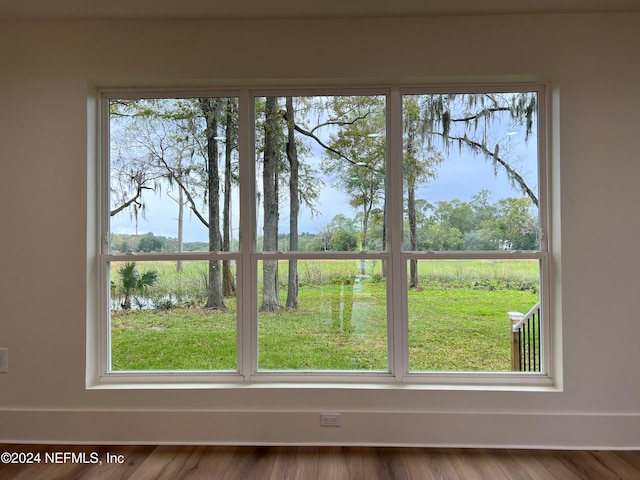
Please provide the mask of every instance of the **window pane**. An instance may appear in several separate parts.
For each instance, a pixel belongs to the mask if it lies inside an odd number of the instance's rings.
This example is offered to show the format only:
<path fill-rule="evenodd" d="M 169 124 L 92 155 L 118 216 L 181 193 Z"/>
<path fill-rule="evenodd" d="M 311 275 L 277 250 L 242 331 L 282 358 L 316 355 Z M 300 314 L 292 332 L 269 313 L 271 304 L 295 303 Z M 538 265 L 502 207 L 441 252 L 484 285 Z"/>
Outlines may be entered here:
<path fill-rule="evenodd" d="M 384 249 L 386 142 L 385 96 L 317 96 L 313 97 L 264 97 L 256 99 L 256 129 L 257 247 L 259 251 L 379 251 Z"/>
<path fill-rule="evenodd" d="M 223 303 L 217 308 L 205 308 L 211 298 L 209 275 L 210 266 L 208 261 L 138 261 L 134 262 L 111 262 L 110 267 L 111 293 L 110 329 L 111 337 L 111 370 L 116 371 L 149 370 L 236 370 L 236 304 L 234 295 L 223 298 Z M 235 284 L 235 262 L 231 262 L 231 281 Z M 223 262 L 219 261 L 211 263 L 220 267 Z"/>
<path fill-rule="evenodd" d="M 110 99 L 110 137 L 109 141 L 110 175 L 110 253 L 121 253 L 133 251 L 153 252 L 208 251 L 226 251 L 237 250 L 238 231 L 237 152 L 237 98 L 176 98 L 170 99 Z"/>
<path fill-rule="evenodd" d="M 540 300 L 540 266 L 538 260 L 419 260 L 417 266 L 419 283 L 408 291 L 409 331 L 409 368 L 413 371 L 512 371 L 512 325 L 509 312 L 519 312 L 526 315 Z M 525 320 L 523 328 L 529 328 L 531 351 L 528 355 L 534 356 L 539 370 L 540 346 L 539 325 L 532 325 L 540 319 L 536 310 L 536 318 Z M 414 268 L 409 260 L 409 271 Z"/>
<path fill-rule="evenodd" d="M 412 251 L 490 250 L 539 250 L 537 114 L 537 92 L 521 93 L 450 94 L 408 95 L 403 97 L 404 153 L 404 188 L 405 216 L 404 249 Z"/>
<path fill-rule="evenodd" d="M 277 291 L 279 305 L 287 305 L 288 283 L 288 272 L 292 267 L 288 261 L 265 260 L 258 263 L 259 279 L 266 271 L 270 277 L 276 268 L 281 284 L 274 289 L 263 281 L 259 282 L 258 344 L 259 370 L 368 370 L 387 371 L 387 349 L 386 282 L 382 275 L 382 260 L 369 260 L 363 264 L 365 274 L 361 274 L 363 266 L 361 260 L 297 260 L 296 264 L 299 282 L 298 308 L 283 308 L 273 303 L 272 295 Z"/>

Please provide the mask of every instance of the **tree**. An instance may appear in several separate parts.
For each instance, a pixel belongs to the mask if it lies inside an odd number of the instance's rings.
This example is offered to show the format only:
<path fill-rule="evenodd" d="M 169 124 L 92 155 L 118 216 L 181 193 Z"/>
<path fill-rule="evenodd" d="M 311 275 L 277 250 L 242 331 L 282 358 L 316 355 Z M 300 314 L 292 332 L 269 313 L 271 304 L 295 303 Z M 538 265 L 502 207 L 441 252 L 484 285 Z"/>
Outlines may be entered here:
<path fill-rule="evenodd" d="M 205 159 L 205 166 L 195 169 L 201 173 L 201 182 L 178 183 L 187 200 L 191 210 L 209 231 L 209 251 L 229 251 L 231 247 L 231 194 L 233 185 L 237 183 L 237 174 L 233 164 L 234 155 L 237 150 L 237 97 L 228 98 L 209 98 L 185 99 L 176 113 L 184 124 L 183 129 L 184 137 L 199 146 L 199 152 Z M 229 260 L 217 261 L 210 262 L 207 308 L 224 308 L 224 297 L 234 296 L 235 288 Z M 219 160 L 221 144 L 224 144 L 224 192 L 222 220 L 222 235 L 220 231 L 220 177 Z M 207 203 L 207 216 L 200 213 L 196 200 L 197 196 L 202 196 Z M 201 117 L 204 117 L 205 125 L 201 125 Z M 205 191 L 204 195 L 199 195 L 198 190 Z"/>
<path fill-rule="evenodd" d="M 200 98 L 199 103 L 206 122 L 207 184 L 208 217 L 209 235 L 209 251 L 218 253 L 221 249 L 221 236 L 219 228 L 220 218 L 220 184 L 218 162 L 218 124 L 222 100 L 217 98 Z M 221 309 L 225 308 L 221 279 L 220 260 L 209 260 L 209 281 L 208 298 L 205 308 Z"/>
<path fill-rule="evenodd" d="M 500 199 L 497 203 L 497 210 L 496 229 L 499 233 L 499 248 L 519 250 L 534 250 L 539 248 L 537 223 L 536 219 L 530 212 L 532 205 L 532 201 L 527 198 L 514 198 L 513 197 Z"/>
<path fill-rule="evenodd" d="M 226 103 L 225 122 L 225 135 L 224 135 L 225 147 L 224 199 L 223 210 L 223 228 L 222 249 L 227 252 L 231 250 L 231 232 L 232 228 L 231 215 L 231 198 L 232 184 L 237 181 L 237 177 L 234 179 L 232 164 L 233 153 L 237 146 L 237 99 L 233 98 L 228 98 Z M 235 286 L 229 260 L 223 260 L 222 265 L 223 268 L 222 273 L 223 295 L 227 297 L 233 296 L 235 292 Z"/>
<path fill-rule="evenodd" d="M 358 244 L 358 238 L 357 231 L 350 230 L 339 228 L 332 233 L 330 243 L 332 251 L 356 251 Z"/>
<path fill-rule="evenodd" d="M 168 183 L 169 188 L 178 188 L 177 198 L 172 197 L 178 204 L 178 249 L 182 244 L 182 230 L 183 208 L 186 204 L 209 232 L 210 251 L 229 251 L 231 225 L 230 202 L 233 179 L 232 158 L 237 146 L 237 98 L 200 98 L 187 99 L 141 100 L 127 104 L 133 116 L 144 122 L 144 127 L 139 126 L 136 137 L 153 161 L 154 167 Z M 208 308 L 224 308 L 223 297 L 232 295 L 235 289 L 229 261 L 222 261 L 222 284 L 219 279 L 221 263 L 217 260 L 210 263 L 209 293 L 207 303 Z M 225 172 L 223 218 L 222 227 L 224 234 L 220 236 L 220 173 L 218 165 L 219 145 L 222 139 L 225 146 Z M 206 213 L 201 213 L 199 200 L 206 204 Z M 224 287 L 221 295 L 219 285 Z"/>
<path fill-rule="evenodd" d="M 360 250 L 365 252 L 368 247 L 368 236 L 369 224 L 374 207 L 384 211 L 385 191 L 385 169 L 386 149 L 384 103 L 379 97 L 336 97 L 333 102 L 333 116 L 342 119 L 337 133 L 331 136 L 331 142 L 326 152 L 327 158 L 324 171 L 337 179 L 336 187 L 347 194 L 351 206 L 361 211 Z"/>
<path fill-rule="evenodd" d="M 323 148 L 327 161 L 323 166 L 324 172 L 333 176 L 336 180 L 335 186 L 345 192 L 351 197 L 349 202 L 352 207 L 360 209 L 361 229 L 360 247 L 363 251 L 367 249 L 369 222 L 376 207 L 380 213 L 377 217 L 383 225 L 383 244 L 384 242 L 384 201 L 385 161 L 386 160 L 384 98 L 374 96 L 337 96 L 305 99 L 310 109 L 317 113 L 318 122 L 313 128 L 300 123 L 294 123 L 294 130 L 311 139 Z M 319 135 L 319 130 L 329 130 L 330 141 L 326 141 Z"/>
<path fill-rule="evenodd" d="M 185 190 L 191 170 L 192 166 L 184 163 L 190 152 L 192 157 L 194 152 L 190 142 L 185 142 L 180 139 L 174 139 L 176 147 L 176 156 L 173 168 L 169 168 L 167 161 L 161 160 L 165 165 L 168 171 L 167 179 L 170 187 L 174 187 L 177 182 L 178 193 L 177 198 L 168 192 L 167 195 L 178 205 L 177 234 L 177 251 L 182 253 L 184 242 L 184 213 L 185 207 L 188 203 L 185 197 Z M 176 268 L 178 272 L 183 272 L 183 265 L 181 260 L 176 261 Z"/>
<path fill-rule="evenodd" d="M 409 227 L 409 249 L 413 251 L 418 250 L 416 194 L 416 186 L 436 176 L 438 165 L 442 163 L 444 158 L 431 144 L 426 148 L 421 148 L 425 138 L 420 138 L 420 129 L 422 121 L 418 104 L 415 98 L 410 96 L 403 102 L 404 114 L 404 148 L 403 171 L 407 197 L 407 212 Z M 410 259 L 410 288 L 417 288 L 419 283 L 417 259 Z"/>
<path fill-rule="evenodd" d="M 267 97 L 265 104 L 264 139 L 263 166 L 263 206 L 264 212 L 263 235 L 263 251 L 277 251 L 278 232 L 277 228 L 278 222 L 278 202 L 277 193 L 279 153 L 278 144 L 278 127 L 279 118 L 276 97 Z M 263 263 L 263 289 L 261 311 L 275 311 L 281 308 L 278 292 L 278 274 L 277 261 L 265 259 Z"/>
<path fill-rule="evenodd" d="M 201 169 L 201 157 L 196 154 L 198 136 L 203 132 L 198 130 L 196 117 L 199 110 L 190 99 L 144 99 L 142 100 L 118 101 L 112 109 L 112 119 L 119 132 L 113 145 L 117 146 L 118 151 L 123 150 L 134 153 L 144 160 L 144 163 L 134 157 L 128 160 L 129 168 L 140 168 L 139 177 L 154 176 L 153 188 L 145 187 L 141 190 L 151 190 L 157 195 L 162 194 L 163 186 L 167 191 L 166 195 L 178 204 L 178 232 L 177 251 L 182 251 L 183 237 L 184 207 L 189 204 L 194 212 L 202 219 L 194 200 L 196 185 L 193 173 Z M 144 198 L 141 193 L 139 198 L 131 204 L 137 222 L 137 207 L 141 207 L 144 215 Z M 120 208 L 112 212 L 113 216 L 128 205 L 122 204 Z M 182 268 L 181 261 L 177 261 L 176 267 L 179 272 Z M 171 193 L 177 188 L 177 196 Z M 112 167 L 112 184 L 114 179 Z"/>
<path fill-rule="evenodd" d="M 150 269 L 140 273 L 135 262 L 128 262 L 119 268 L 118 275 L 120 283 L 119 285 L 121 292 L 125 297 L 121 306 L 123 310 L 131 310 L 131 297 L 135 295 L 143 292 L 148 288 L 154 285 L 159 280 L 159 275 L 158 271 L 154 269 Z"/>
<path fill-rule="evenodd" d="M 166 238 L 162 237 L 155 236 L 153 233 L 149 232 L 142 237 L 138 245 L 138 250 L 141 252 L 161 252 L 165 250 L 166 246 Z"/>
<path fill-rule="evenodd" d="M 287 122 L 287 138 L 286 151 L 289 165 L 290 175 L 289 179 L 290 217 L 290 223 L 289 228 L 290 236 L 289 249 L 292 251 L 297 251 L 299 247 L 298 242 L 298 218 L 300 209 L 299 188 L 299 167 L 298 154 L 295 137 L 295 121 L 292 97 L 286 97 L 286 106 L 285 119 Z M 286 303 L 287 308 L 298 309 L 298 284 L 297 259 L 289 259 L 288 284 L 288 289 Z"/>
<path fill-rule="evenodd" d="M 256 151 L 262 154 L 262 184 L 257 193 L 258 206 L 262 201 L 263 219 L 263 236 L 257 240 L 263 251 L 291 250 L 295 251 L 300 249 L 300 241 L 298 229 L 298 221 L 302 207 L 306 207 L 315 215 L 314 203 L 318 196 L 321 182 L 312 168 L 303 161 L 307 148 L 297 135 L 296 112 L 307 112 L 311 107 L 307 97 L 267 97 L 256 102 L 257 119 L 256 126 Z M 261 310 L 272 311 L 281 308 L 277 293 L 279 281 L 277 262 L 267 260 L 263 261 L 263 292 Z M 297 262 L 293 258 L 290 262 L 288 288 L 286 305 L 290 308 L 297 308 Z M 278 228 L 281 205 L 285 205 L 286 196 L 289 201 L 289 232 L 281 235 Z"/>
<path fill-rule="evenodd" d="M 538 198 L 525 179 L 502 153 L 502 139 L 489 138 L 490 125 L 507 122 L 525 127 L 525 140 L 527 140 L 532 132 L 537 110 L 537 94 L 530 92 L 517 93 L 440 94 L 421 95 L 416 97 L 422 110 L 423 130 L 430 144 L 435 143 L 435 137 L 440 138 L 442 146 L 448 150 L 453 145 L 484 157 L 492 163 L 495 171 L 503 170 L 514 187 L 518 188 L 526 196 L 530 198 L 534 205 L 538 207 Z"/>
<path fill-rule="evenodd" d="M 358 247 L 358 227 L 356 221 L 347 217 L 343 214 L 338 214 L 333 217 L 329 223 L 323 226 L 317 236 L 322 246 L 321 250 L 328 251 L 356 251 Z"/>
<path fill-rule="evenodd" d="M 534 250 L 538 248 L 537 219 L 531 211 L 534 207 L 532 201 L 525 197 L 500 199 L 495 203 L 489 203 L 490 193 L 484 190 L 472 197 L 471 203 L 456 199 L 438 202 L 428 217 L 422 238 L 427 242 L 422 245 L 425 249 L 440 250 L 498 250 L 505 249 Z"/>
<path fill-rule="evenodd" d="M 140 148 L 137 135 L 131 131 L 135 124 L 132 119 L 139 115 L 136 101 L 119 101 L 111 100 L 110 105 L 111 144 L 110 149 L 110 191 L 111 195 L 110 210 L 110 216 L 112 217 L 127 209 L 136 223 L 140 215 L 144 216 L 146 206 L 144 195 L 146 191 L 157 192 L 165 175 L 164 170 L 158 169 L 155 160 L 144 149 Z"/>
<path fill-rule="evenodd" d="M 457 228 L 445 223 L 429 222 L 426 228 L 426 237 L 428 238 L 427 249 L 437 251 L 462 250 L 463 233 Z"/>

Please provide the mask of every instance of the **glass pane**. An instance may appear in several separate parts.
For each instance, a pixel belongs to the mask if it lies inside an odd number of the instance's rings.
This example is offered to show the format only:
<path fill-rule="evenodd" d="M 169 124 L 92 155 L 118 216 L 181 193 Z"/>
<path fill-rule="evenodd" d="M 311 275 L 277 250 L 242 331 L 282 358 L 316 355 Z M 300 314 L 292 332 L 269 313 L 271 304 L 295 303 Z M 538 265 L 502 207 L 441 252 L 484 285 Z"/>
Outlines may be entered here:
<path fill-rule="evenodd" d="M 384 251 L 386 144 L 385 96 L 320 96 L 314 97 L 265 97 L 256 99 L 256 133 L 257 249 L 264 251 Z"/>
<path fill-rule="evenodd" d="M 417 282 L 408 291 L 409 333 L 409 366 L 411 371 L 502 371 L 521 370 L 514 367 L 512 360 L 512 317 L 519 317 L 513 313 L 527 314 L 540 300 L 540 266 L 537 260 L 421 260 L 413 264 L 409 261 L 409 282 L 411 286 L 414 272 L 417 272 Z M 528 354 L 536 357 L 539 371 L 540 343 L 540 328 L 532 323 L 539 321 L 539 311 L 535 310 L 533 318 L 526 318 L 522 328 L 529 328 L 532 351 Z"/>
<path fill-rule="evenodd" d="M 492 250 L 539 250 L 537 110 L 537 92 L 515 93 L 408 95 L 403 97 L 404 149 L 404 188 L 405 216 L 404 249 L 411 251 Z"/>
<path fill-rule="evenodd" d="M 382 274 L 382 260 L 369 260 L 363 266 L 360 260 L 319 260 L 277 261 L 266 260 L 258 263 L 259 279 L 258 348 L 259 362 L 258 367 L 262 370 L 366 370 L 387 371 L 386 281 Z M 288 277 L 296 268 L 299 287 L 297 294 L 289 291 Z M 270 278 L 278 278 L 280 283 L 273 284 Z M 296 305 L 287 301 L 295 297 Z"/>
<path fill-rule="evenodd" d="M 110 99 L 110 156 L 110 253 L 137 252 L 224 251 L 237 250 L 239 206 L 237 180 L 238 161 L 237 148 L 237 98 L 176 98 L 170 99 Z"/>
<path fill-rule="evenodd" d="M 134 262 L 111 262 L 110 267 L 111 293 L 110 326 L 111 338 L 111 371 L 198 370 L 236 370 L 236 301 L 233 289 L 235 282 L 235 262 L 186 261 L 138 261 Z M 216 292 L 211 288 L 210 271 L 217 269 L 229 272 L 229 291 L 223 288 Z"/>

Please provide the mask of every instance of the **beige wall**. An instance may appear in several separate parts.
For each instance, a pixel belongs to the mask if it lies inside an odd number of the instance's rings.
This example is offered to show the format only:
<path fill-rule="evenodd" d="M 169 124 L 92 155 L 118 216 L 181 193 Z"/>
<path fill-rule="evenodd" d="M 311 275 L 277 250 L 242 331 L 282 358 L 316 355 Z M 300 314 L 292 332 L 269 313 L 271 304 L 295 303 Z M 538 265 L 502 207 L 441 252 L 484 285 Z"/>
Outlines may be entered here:
<path fill-rule="evenodd" d="M 640 14 L 604 15 L 498 16 L 331 21 L 125 21 L 0 23 L 0 347 L 10 348 L 10 374 L 0 374 L 0 441 L 105 442 L 301 443 L 640 447 L 640 281 L 639 152 L 640 110 Z M 278 389 L 270 387 L 167 389 L 85 389 L 88 283 L 92 267 L 87 261 L 88 202 L 87 179 L 92 132 L 87 131 L 87 94 L 94 86 L 185 84 L 233 81 L 249 83 L 282 79 L 319 83 L 330 81 L 360 82 L 461 81 L 503 79 L 550 82 L 554 93 L 553 142 L 555 285 L 554 319 L 557 327 L 558 380 L 562 388 L 555 391 L 488 391 L 445 388 L 420 389 L 327 387 Z M 341 429 L 321 429 L 317 424 L 319 411 L 344 411 Z M 294 62 L 282 54 L 292 50 Z"/>

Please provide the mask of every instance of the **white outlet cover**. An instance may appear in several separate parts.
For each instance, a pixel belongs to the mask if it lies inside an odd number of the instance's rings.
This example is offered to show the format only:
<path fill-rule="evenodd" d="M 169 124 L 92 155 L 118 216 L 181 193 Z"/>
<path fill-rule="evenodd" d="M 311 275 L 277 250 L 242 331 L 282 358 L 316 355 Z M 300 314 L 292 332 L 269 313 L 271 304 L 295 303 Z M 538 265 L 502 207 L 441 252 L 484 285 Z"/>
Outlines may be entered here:
<path fill-rule="evenodd" d="M 320 425 L 324 427 L 340 427 L 342 422 L 341 421 L 341 413 L 320 413 Z"/>

